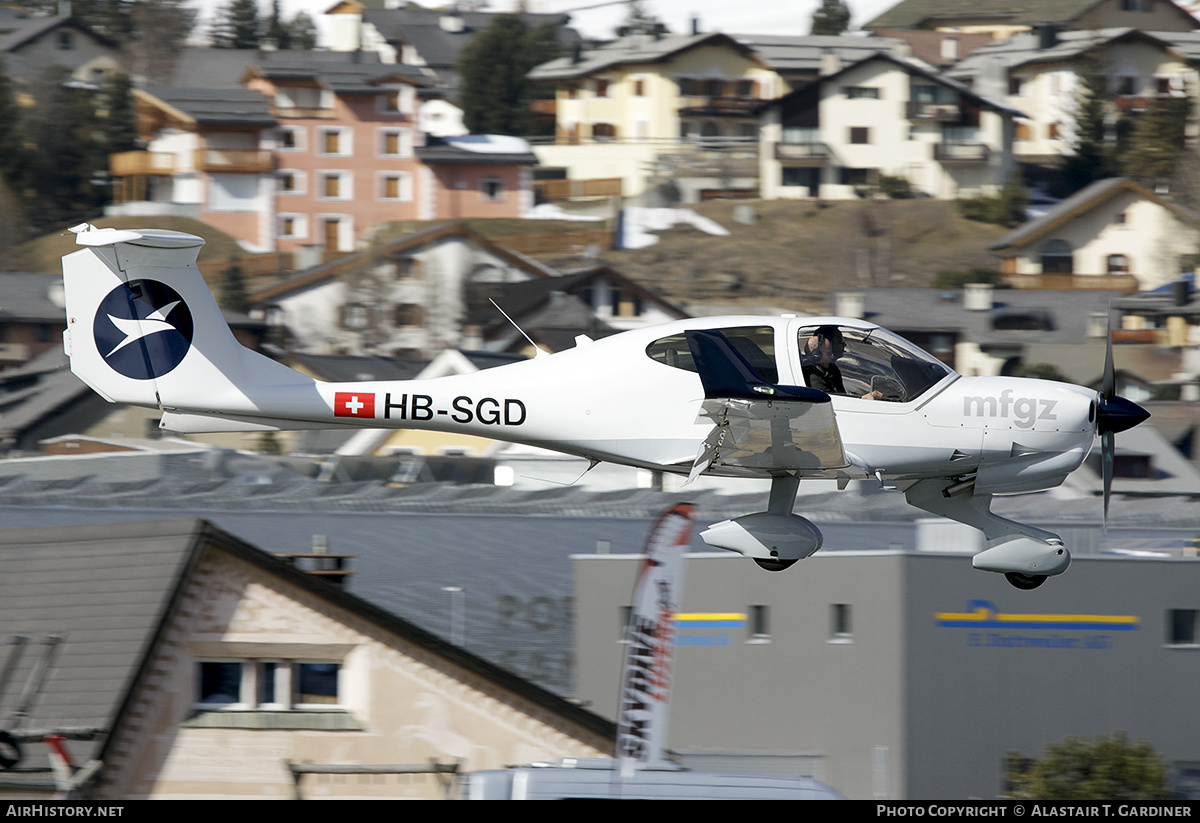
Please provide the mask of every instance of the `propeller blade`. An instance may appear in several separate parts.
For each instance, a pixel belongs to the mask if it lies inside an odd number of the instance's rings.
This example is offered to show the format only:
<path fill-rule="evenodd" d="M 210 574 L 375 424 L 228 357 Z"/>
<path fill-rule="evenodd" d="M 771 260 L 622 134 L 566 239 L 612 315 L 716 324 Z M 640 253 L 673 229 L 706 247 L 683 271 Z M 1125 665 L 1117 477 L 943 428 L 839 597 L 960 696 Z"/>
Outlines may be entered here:
<path fill-rule="evenodd" d="M 1101 392 L 1102 396 L 1107 400 L 1115 396 L 1116 391 L 1115 374 L 1112 345 L 1111 324 L 1111 315 L 1110 315 L 1106 332 L 1106 353 Z"/>
<path fill-rule="evenodd" d="M 1101 437 L 1102 459 L 1103 497 L 1103 524 L 1105 531 L 1107 530 L 1109 506 L 1111 494 L 1115 449 L 1115 435 L 1113 431 L 1104 431 Z"/>

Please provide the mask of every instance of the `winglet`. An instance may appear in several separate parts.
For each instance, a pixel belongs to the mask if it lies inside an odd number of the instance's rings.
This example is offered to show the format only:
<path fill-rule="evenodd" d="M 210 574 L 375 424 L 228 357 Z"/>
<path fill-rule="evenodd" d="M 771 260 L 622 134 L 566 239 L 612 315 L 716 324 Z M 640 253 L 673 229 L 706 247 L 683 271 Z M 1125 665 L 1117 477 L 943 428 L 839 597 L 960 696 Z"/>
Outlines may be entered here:
<path fill-rule="evenodd" d="M 763 380 L 744 357 L 732 346 L 727 338 L 719 332 L 708 330 L 690 330 L 684 333 L 698 369 L 707 398 L 742 398 L 760 400 L 785 400 L 815 403 L 829 403 L 829 395 L 818 390 L 805 387 L 776 385 Z"/>

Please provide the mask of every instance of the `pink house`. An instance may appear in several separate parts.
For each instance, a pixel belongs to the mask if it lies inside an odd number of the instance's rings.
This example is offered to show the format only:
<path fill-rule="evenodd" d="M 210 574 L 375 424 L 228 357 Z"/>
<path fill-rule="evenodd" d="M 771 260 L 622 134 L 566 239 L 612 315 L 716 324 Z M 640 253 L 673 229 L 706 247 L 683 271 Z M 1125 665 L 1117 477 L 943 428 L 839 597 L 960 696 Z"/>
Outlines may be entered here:
<path fill-rule="evenodd" d="M 230 52 L 230 59 L 250 59 L 234 98 L 255 92 L 242 106 L 255 110 L 252 120 L 237 112 L 219 111 L 221 121 L 204 120 L 183 110 L 197 97 L 213 108 L 220 93 L 168 88 L 139 93 L 144 114 L 140 119 L 151 150 L 112 158 L 113 175 L 119 179 L 117 213 L 181 213 L 212 224 L 239 239 L 249 250 L 290 252 L 306 246 L 344 252 L 353 250 L 377 225 L 394 221 L 478 217 L 521 217 L 533 204 L 530 167 L 538 162 L 523 139 L 497 136 L 428 138 L 416 128 L 421 91 L 433 80 L 418 67 L 380 63 L 376 54 L 335 52 Z M 199 166 L 200 150 L 211 146 L 249 153 L 253 166 L 231 168 L 220 181 Z"/>

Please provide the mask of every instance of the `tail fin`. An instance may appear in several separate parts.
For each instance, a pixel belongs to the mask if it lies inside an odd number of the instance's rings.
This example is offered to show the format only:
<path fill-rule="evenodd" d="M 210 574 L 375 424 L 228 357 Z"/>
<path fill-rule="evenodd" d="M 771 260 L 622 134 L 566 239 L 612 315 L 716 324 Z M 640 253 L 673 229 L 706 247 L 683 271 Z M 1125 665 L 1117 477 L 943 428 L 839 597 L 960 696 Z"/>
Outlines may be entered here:
<path fill-rule="evenodd" d="M 279 408 L 284 399 L 306 406 L 319 399 L 312 380 L 241 346 L 232 334 L 195 263 L 203 238 L 174 231 L 98 229 L 86 224 L 72 229 L 82 249 L 62 258 L 68 326 L 63 339 L 73 372 L 108 401 L 174 410 L 257 416 Z"/>

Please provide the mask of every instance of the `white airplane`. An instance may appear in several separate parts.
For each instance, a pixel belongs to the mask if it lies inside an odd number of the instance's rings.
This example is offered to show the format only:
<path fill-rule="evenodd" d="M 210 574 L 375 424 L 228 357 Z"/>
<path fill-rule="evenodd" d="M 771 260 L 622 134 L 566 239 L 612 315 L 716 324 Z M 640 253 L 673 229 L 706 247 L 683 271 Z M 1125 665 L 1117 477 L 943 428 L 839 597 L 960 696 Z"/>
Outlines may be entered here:
<path fill-rule="evenodd" d="M 74 228 L 81 249 L 63 258 L 68 326 L 63 339 L 73 372 L 109 401 L 160 408 L 163 428 L 174 432 L 267 431 L 338 427 L 407 428 L 458 432 L 538 446 L 580 457 L 696 477 L 701 474 L 772 479 L 767 510 L 714 524 L 700 535 L 707 544 L 748 556 L 768 571 L 782 570 L 821 548 L 822 536 L 814 523 L 791 513 L 800 478 L 830 478 L 843 489 L 850 480 L 871 478 L 902 491 L 911 505 L 981 529 L 989 546 L 972 558 L 975 569 L 1003 573 L 1014 586 L 1029 590 L 1067 569 L 1071 557 L 1058 535 L 992 514 L 992 495 L 1052 488 L 1079 466 L 1100 434 L 1103 448 L 1105 513 L 1111 484 L 1113 435 L 1149 417 L 1141 407 L 1115 395 L 1110 348 L 1102 392 L 1044 380 L 961 376 L 925 352 L 882 328 L 858 319 L 745 316 L 689 319 L 593 341 L 581 335 L 572 349 L 468 375 L 414 381 L 329 383 L 309 378 L 238 344 L 194 263 L 203 239 L 171 231 L 98 229 L 86 224 Z"/>

